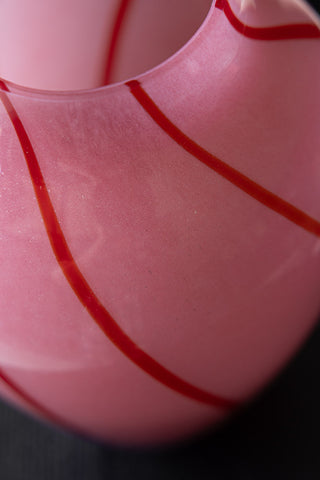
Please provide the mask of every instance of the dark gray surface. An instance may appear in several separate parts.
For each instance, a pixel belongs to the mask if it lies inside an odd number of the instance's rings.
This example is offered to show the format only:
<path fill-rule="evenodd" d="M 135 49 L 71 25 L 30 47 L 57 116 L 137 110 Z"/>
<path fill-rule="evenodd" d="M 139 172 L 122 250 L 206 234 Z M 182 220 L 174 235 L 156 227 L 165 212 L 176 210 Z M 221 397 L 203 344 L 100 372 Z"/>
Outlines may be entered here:
<path fill-rule="evenodd" d="M 320 4 L 319 0 L 308 0 L 308 4 L 309 2 L 314 8 L 320 12 Z"/>

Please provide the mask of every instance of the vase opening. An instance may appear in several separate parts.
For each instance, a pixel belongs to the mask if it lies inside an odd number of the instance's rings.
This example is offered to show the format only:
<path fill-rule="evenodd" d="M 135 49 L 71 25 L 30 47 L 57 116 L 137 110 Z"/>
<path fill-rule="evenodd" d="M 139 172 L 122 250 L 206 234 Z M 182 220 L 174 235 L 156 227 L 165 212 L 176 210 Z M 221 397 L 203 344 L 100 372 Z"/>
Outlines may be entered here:
<path fill-rule="evenodd" d="M 55 0 L 55 2 L 42 2 L 38 0 L 14 0 L 0 3 L 0 77 L 21 86 L 40 90 L 70 91 L 96 88 L 104 85 L 123 81 L 141 74 L 163 62 L 184 46 L 201 26 L 205 19 L 212 4 L 212 0 L 94 0 Z"/>

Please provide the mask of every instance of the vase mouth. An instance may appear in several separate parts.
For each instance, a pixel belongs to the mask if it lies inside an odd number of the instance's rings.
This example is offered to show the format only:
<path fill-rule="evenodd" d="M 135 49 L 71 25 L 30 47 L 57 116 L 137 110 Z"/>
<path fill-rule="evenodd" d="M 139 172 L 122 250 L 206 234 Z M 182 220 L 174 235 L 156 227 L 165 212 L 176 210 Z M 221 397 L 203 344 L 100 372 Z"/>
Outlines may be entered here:
<path fill-rule="evenodd" d="M 128 82 L 135 80 L 143 82 L 151 76 L 159 74 L 174 61 L 175 61 L 183 55 L 190 49 L 200 36 L 211 18 L 214 14 L 216 0 L 213 0 L 203 20 L 200 25 L 189 39 L 185 42 L 183 46 L 177 49 L 177 51 L 161 62 L 137 75 L 133 76 L 130 76 L 124 80 L 116 81 L 106 85 L 103 85 L 91 88 L 68 90 L 43 89 L 26 86 L 8 80 L 4 77 L 0 77 L 0 78 L 9 88 L 11 96 L 12 95 L 33 97 L 56 101 L 61 100 L 65 101 L 76 97 L 84 98 L 94 95 L 99 95 L 103 92 L 114 93 L 121 88 Z"/>
<path fill-rule="evenodd" d="M 97 87 L 78 89 L 67 89 L 63 90 L 55 89 L 46 89 L 27 86 L 11 81 L 2 76 L 0 78 L 9 88 L 11 95 L 57 101 L 65 101 L 75 99 L 84 99 L 104 93 L 107 94 L 115 93 L 125 85 L 133 80 L 143 83 L 152 77 L 160 75 L 163 72 L 174 62 L 178 60 L 192 50 L 208 24 L 216 13 L 217 8 L 215 8 L 218 0 L 212 0 L 207 12 L 203 20 L 200 25 L 186 42 L 172 54 L 165 59 L 154 66 L 143 71 L 137 75 L 129 76 L 123 80 L 115 81 L 109 84 L 97 86 Z M 312 23 L 320 29 L 320 16 L 318 11 L 309 3 L 305 0 L 276 0 L 280 4 L 288 4 L 291 2 L 303 11 Z M 243 8 L 242 0 L 233 0 L 239 4 L 240 12 Z M 225 1 L 232 4 L 229 0 Z"/>

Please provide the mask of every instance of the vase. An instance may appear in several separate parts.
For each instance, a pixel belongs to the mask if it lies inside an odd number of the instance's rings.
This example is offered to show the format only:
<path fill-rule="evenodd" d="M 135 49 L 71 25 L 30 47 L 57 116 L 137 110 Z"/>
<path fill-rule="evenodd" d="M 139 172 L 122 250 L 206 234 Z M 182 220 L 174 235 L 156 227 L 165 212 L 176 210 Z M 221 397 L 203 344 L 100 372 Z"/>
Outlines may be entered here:
<path fill-rule="evenodd" d="M 201 0 L 152 2 L 144 0 L 95 2 L 89 13 L 87 1 L 50 4 L 35 3 L 17 14 L 16 2 L 1 7 L 11 35 L 4 48 L 0 87 L 0 395 L 30 413 L 90 437 L 126 444 L 149 444 L 178 440 L 224 420 L 253 398 L 289 360 L 315 325 L 320 306 L 320 34 L 318 17 L 303 2 L 279 0 Z M 41 9 L 40 25 L 31 8 Z M 34 33 L 24 37 L 23 23 Z M 30 28 L 29 17 L 36 23 Z"/>

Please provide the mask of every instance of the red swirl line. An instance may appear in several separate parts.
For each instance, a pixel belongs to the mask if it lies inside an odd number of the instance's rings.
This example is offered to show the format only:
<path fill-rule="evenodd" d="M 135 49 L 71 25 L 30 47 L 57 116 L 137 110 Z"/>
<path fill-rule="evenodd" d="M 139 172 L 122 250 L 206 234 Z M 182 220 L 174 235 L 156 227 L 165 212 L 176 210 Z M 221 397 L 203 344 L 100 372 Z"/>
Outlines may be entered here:
<path fill-rule="evenodd" d="M 251 179 L 216 157 L 192 140 L 170 121 L 141 86 L 137 80 L 133 80 L 126 83 L 132 94 L 143 108 L 161 129 L 186 151 L 206 165 L 224 178 L 260 203 L 307 231 L 319 237 L 320 235 L 320 222 L 308 215 L 304 212 L 263 187 Z"/>
<path fill-rule="evenodd" d="M 57 261 L 68 282 L 81 303 L 104 333 L 119 350 L 136 365 L 152 377 L 175 392 L 207 405 L 229 410 L 238 406 L 239 402 L 209 392 L 195 386 L 179 377 L 167 369 L 140 348 L 118 325 L 96 296 L 79 269 L 71 253 L 56 215 L 35 153 L 27 133 L 17 113 L 8 96 L 4 90 L 9 91 L 4 83 L 0 80 L 0 98 L 9 116 L 18 138 L 26 161 L 39 207 L 51 246 Z"/>
<path fill-rule="evenodd" d="M 265 40 L 269 41 L 276 40 L 309 39 L 320 39 L 320 30 L 315 24 L 307 23 L 303 23 L 287 25 L 282 25 L 267 27 L 251 27 L 241 22 L 233 12 L 227 0 L 217 0 L 215 6 L 217 8 L 223 11 L 230 23 L 235 29 L 239 33 L 249 38 L 257 40 Z"/>
<path fill-rule="evenodd" d="M 110 43 L 108 52 L 107 56 L 106 67 L 104 77 L 104 84 L 106 85 L 110 83 L 112 71 L 114 64 L 115 56 L 120 36 L 125 17 L 128 11 L 129 7 L 133 0 L 122 0 L 119 6 L 118 10 L 116 14 L 115 21 L 111 35 Z"/>
<path fill-rule="evenodd" d="M 21 399 L 35 410 L 45 418 L 50 421 L 72 431 L 77 432 L 77 428 L 73 425 L 70 424 L 64 419 L 54 413 L 39 402 L 14 381 L 12 379 L 3 369 L 0 369 L 0 378 L 6 385 L 8 387 Z"/>

